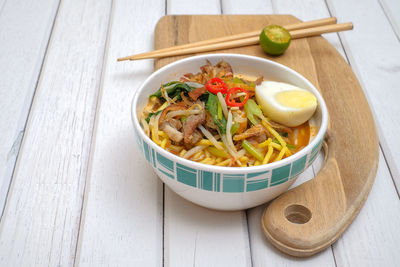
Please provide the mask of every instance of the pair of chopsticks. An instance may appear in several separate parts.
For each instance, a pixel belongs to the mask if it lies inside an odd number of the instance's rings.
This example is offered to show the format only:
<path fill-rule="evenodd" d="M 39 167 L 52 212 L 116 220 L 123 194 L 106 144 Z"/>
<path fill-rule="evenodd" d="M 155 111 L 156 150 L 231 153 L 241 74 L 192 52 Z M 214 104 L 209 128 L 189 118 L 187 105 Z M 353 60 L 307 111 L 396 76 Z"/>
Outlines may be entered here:
<path fill-rule="evenodd" d="M 150 52 L 142 53 L 120 58 L 118 58 L 118 61 L 133 60 L 168 57 L 171 56 L 176 56 L 211 51 L 246 46 L 251 45 L 255 45 L 259 43 L 259 37 L 261 30 L 244 33 L 192 43 L 161 49 Z M 335 17 L 328 18 L 293 24 L 284 26 L 291 34 L 292 39 L 296 39 L 306 37 L 318 35 L 326 33 L 344 31 L 353 29 L 353 25 L 350 21 L 349 23 L 336 24 L 337 20 Z"/>

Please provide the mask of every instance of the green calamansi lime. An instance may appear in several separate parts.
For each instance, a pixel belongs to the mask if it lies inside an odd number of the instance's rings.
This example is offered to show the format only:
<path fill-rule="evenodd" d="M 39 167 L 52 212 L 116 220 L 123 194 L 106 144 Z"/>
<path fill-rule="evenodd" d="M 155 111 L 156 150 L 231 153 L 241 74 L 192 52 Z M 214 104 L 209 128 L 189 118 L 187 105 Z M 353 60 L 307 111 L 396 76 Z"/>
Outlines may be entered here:
<path fill-rule="evenodd" d="M 290 43 L 291 39 L 291 35 L 284 27 L 277 25 L 269 25 L 263 29 L 260 35 L 260 44 L 265 53 L 272 55 L 279 55 L 283 54 L 288 47 Z"/>

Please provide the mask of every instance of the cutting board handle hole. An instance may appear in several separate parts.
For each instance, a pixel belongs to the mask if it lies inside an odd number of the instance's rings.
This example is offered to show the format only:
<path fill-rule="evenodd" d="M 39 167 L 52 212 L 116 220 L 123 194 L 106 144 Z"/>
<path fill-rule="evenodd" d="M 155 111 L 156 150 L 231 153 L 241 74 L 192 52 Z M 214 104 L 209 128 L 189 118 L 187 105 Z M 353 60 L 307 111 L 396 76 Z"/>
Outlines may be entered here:
<path fill-rule="evenodd" d="M 297 224 L 304 224 L 308 222 L 311 219 L 312 215 L 311 211 L 306 207 L 302 205 L 294 204 L 292 204 L 285 209 L 285 216 L 288 221 Z"/>

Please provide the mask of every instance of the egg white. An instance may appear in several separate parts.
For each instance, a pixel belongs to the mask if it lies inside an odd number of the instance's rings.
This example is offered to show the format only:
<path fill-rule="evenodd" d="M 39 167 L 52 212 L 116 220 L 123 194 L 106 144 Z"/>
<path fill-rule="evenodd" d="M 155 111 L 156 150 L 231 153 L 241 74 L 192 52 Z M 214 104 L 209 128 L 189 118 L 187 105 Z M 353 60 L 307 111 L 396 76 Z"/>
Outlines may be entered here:
<path fill-rule="evenodd" d="M 317 99 L 312 93 L 304 89 L 286 83 L 269 81 L 265 81 L 256 87 L 255 93 L 256 99 L 262 110 L 265 116 L 274 121 L 290 127 L 299 126 L 311 118 L 315 111 L 317 106 Z M 291 99 L 283 99 L 285 103 L 277 99 L 278 94 L 282 99 L 282 92 L 284 92 L 285 97 Z M 304 99 L 297 95 L 304 95 Z"/>

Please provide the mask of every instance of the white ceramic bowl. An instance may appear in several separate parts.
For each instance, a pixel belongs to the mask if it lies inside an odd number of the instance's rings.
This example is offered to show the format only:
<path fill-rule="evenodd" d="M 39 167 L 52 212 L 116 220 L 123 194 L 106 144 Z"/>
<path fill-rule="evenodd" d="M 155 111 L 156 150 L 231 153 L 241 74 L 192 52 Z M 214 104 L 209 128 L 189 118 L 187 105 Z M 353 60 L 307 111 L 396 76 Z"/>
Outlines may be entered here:
<path fill-rule="evenodd" d="M 132 104 L 132 117 L 138 145 L 144 156 L 164 183 L 182 197 L 201 206 L 221 210 L 239 210 L 257 206 L 270 200 L 287 190 L 297 177 L 301 173 L 313 162 L 320 149 L 327 128 L 328 116 L 326 105 L 318 90 L 307 80 L 298 73 L 287 67 L 272 61 L 262 58 L 236 54 L 210 54 L 186 58 L 172 63 L 158 70 L 148 77 L 135 94 Z M 265 79 L 286 82 L 311 91 L 318 99 L 318 107 L 311 121 L 318 128 L 318 133 L 305 148 L 291 156 L 277 162 L 251 167 L 222 167 L 202 164 L 185 159 L 172 154 L 155 144 L 150 138 L 146 136 L 140 125 L 138 117 L 147 103 L 149 96 L 159 88 L 160 84 L 179 79 L 185 73 L 198 73 L 201 66 L 206 65 L 206 59 L 215 64 L 223 59 L 232 66 L 234 73 L 241 73 L 256 76 L 263 75 Z"/>

